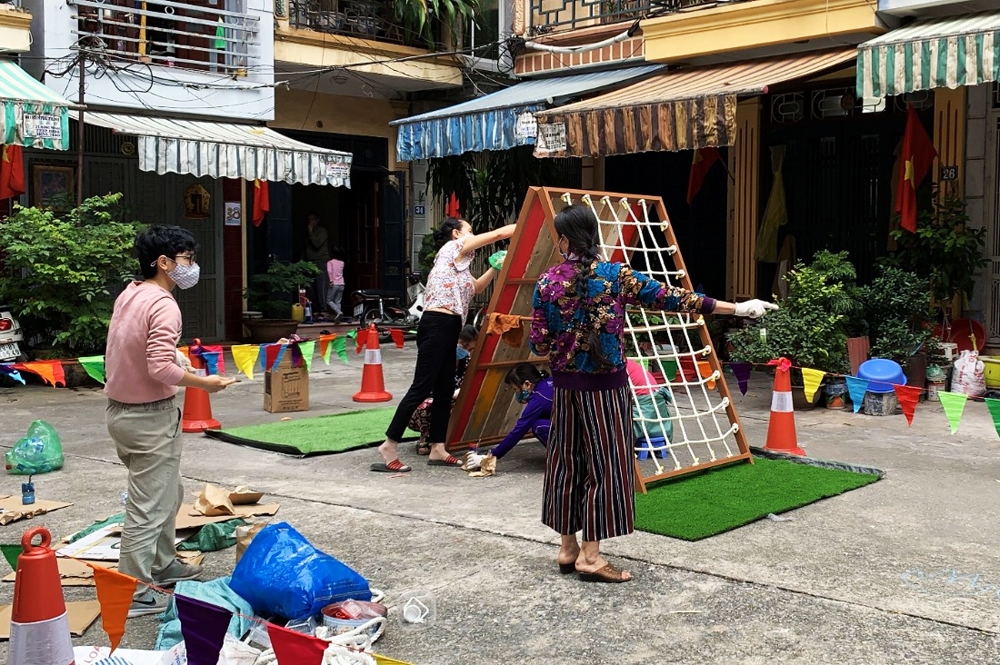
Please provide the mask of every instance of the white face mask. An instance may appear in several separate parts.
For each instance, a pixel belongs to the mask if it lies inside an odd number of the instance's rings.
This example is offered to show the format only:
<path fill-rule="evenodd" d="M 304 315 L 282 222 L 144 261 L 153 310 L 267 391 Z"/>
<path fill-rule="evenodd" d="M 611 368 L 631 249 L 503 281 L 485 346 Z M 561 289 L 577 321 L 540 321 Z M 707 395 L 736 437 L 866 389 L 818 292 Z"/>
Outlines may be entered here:
<path fill-rule="evenodd" d="M 167 274 L 175 283 L 180 289 L 185 290 L 193 287 L 198 283 L 200 276 L 200 267 L 197 263 L 188 266 L 177 263 L 173 270 L 167 272 Z"/>

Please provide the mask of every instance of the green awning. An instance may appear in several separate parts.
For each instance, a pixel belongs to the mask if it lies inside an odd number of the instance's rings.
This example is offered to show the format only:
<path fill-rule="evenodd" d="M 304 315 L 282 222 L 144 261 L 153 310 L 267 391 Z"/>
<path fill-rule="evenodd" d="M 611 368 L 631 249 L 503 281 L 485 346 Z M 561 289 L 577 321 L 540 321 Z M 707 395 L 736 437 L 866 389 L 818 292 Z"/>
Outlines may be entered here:
<path fill-rule="evenodd" d="M 1000 80 L 1000 12 L 984 12 L 969 15 L 917 21 L 860 45 L 857 63 L 857 94 L 864 98 L 877 98 L 942 87 L 953 88 Z"/>
<path fill-rule="evenodd" d="M 8 60 L 0 60 L 0 136 L 0 144 L 62 150 L 69 149 L 69 123 L 68 110 L 72 103 L 63 98 L 35 79 L 13 62 Z"/>

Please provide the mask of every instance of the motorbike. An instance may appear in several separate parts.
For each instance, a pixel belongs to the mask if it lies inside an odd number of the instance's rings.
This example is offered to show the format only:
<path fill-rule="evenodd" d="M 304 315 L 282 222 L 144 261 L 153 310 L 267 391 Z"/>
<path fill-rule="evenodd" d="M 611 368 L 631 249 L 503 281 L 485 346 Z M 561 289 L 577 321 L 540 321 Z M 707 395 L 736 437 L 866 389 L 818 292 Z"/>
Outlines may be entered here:
<path fill-rule="evenodd" d="M 386 328 L 413 328 L 418 324 L 423 312 L 423 293 L 425 288 L 418 273 L 409 273 L 407 277 L 407 308 L 401 306 L 399 292 L 380 289 L 363 289 L 352 292 L 351 299 L 354 316 L 358 321 L 360 327 L 365 328 L 374 323 L 379 331 L 381 337 L 389 337 Z"/>
<path fill-rule="evenodd" d="M 23 362 L 26 358 L 19 345 L 25 341 L 20 325 L 7 306 L 0 305 L 0 363 L 15 362 Z"/>

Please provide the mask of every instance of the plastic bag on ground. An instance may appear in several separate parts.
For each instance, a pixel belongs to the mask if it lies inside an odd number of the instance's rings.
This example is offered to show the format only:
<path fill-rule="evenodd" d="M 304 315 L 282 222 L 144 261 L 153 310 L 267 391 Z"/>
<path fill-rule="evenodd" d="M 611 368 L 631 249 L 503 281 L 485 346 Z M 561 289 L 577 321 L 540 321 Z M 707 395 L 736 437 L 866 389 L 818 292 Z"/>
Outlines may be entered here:
<path fill-rule="evenodd" d="M 952 381 L 952 392 L 963 393 L 972 397 L 979 397 L 985 394 L 986 390 L 985 377 L 985 365 L 979 358 L 979 354 L 975 351 L 963 350 L 954 364 L 954 371 Z"/>
<path fill-rule="evenodd" d="M 49 423 L 37 419 L 29 426 L 26 436 L 18 441 L 12 449 L 5 454 L 6 468 L 9 473 L 16 475 L 38 475 L 61 469 L 64 463 L 64 456 L 59 435 Z"/>
<path fill-rule="evenodd" d="M 229 584 L 232 589 L 250 604 L 257 613 L 263 615 L 276 615 L 290 620 L 318 614 L 324 606 L 348 599 L 371 600 L 371 593 L 367 581 L 359 574 L 333 557 L 318 550 L 286 522 L 268 525 L 257 534 L 236 566 Z"/>

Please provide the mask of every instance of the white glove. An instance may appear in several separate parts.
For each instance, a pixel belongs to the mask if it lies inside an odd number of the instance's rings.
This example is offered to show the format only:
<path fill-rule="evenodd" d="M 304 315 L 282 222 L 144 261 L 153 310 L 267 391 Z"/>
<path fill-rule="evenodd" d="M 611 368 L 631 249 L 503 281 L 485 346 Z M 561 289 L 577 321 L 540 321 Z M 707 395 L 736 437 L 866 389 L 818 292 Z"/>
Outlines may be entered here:
<path fill-rule="evenodd" d="M 779 309 L 778 305 L 765 301 L 755 299 L 735 304 L 735 316 L 756 319 L 765 315 L 767 311 L 773 311 Z"/>
<path fill-rule="evenodd" d="M 189 373 L 195 373 L 195 370 L 192 365 L 187 355 L 183 354 L 178 348 L 175 352 L 175 362 L 184 370 Z"/>
<path fill-rule="evenodd" d="M 467 471 L 472 471 L 480 469 L 482 461 L 486 459 L 487 455 L 468 452 L 466 458 L 466 462 L 463 468 Z"/>

